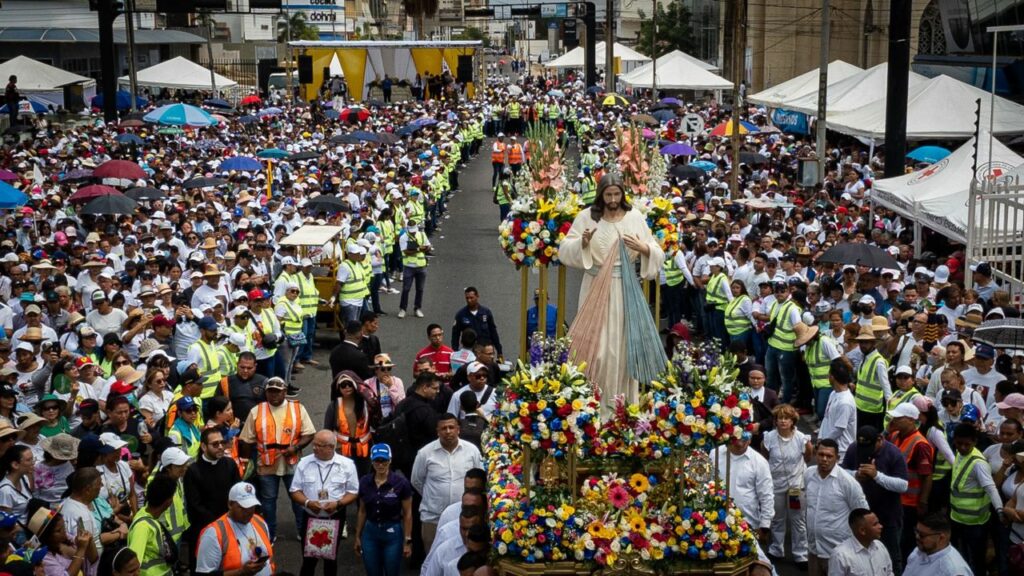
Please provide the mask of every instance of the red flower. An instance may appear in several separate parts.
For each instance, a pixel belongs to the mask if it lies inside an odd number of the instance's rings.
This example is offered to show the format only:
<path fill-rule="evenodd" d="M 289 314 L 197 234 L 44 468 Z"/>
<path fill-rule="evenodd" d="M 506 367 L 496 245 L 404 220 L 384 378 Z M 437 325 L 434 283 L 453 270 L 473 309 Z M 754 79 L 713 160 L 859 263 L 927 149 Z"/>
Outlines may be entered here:
<path fill-rule="evenodd" d="M 324 548 L 332 544 L 332 540 L 326 530 L 317 530 L 310 537 L 310 544 L 318 548 Z"/>
<path fill-rule="evenodd" d="M 734 394 L 726 398 L 724 402 L 724 405 L 729 408 L 732 408 L 738 405 L 739 400 L 737 396 Z"/>
<path fill-rule="evenodd" d="M 701 418 L 706 418 L 707 414 L 707 410 L 704 406 L 700 406 L 694 409 L 694 415 Z"/>

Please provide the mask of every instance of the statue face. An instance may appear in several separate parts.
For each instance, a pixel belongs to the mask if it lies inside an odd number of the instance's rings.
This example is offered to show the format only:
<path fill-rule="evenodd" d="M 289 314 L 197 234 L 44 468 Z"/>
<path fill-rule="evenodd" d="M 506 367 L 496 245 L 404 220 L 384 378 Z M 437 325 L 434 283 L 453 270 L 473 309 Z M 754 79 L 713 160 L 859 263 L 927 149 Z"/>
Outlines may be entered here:
<path fill-rule="evenodd" d="M 607 186 L 602 193 L 602 198 L 607 209 L 612 210 L 618 210 L 621 205 L 623 197 L 623 190 L 617 185 Z"/>

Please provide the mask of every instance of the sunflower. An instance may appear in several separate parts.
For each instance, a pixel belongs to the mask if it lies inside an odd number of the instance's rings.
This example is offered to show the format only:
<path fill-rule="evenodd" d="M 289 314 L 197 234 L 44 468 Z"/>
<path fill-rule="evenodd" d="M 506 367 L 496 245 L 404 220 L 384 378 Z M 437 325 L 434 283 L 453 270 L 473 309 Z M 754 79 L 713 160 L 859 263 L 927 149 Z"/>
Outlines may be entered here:
<path fill-rule="evenodd" d="M 634 533 L 641 534 L 645 533 L 647 527 L 643 516 L 637 513 L 629 514 L 628 520 L 630 531 Z"/>
<path fill-rule="evenodd" d="M 649 489 L 650 485 L 647 477 L 638 473 L 631 476 L 629 482 L 630 487 L 637 493 L 644 493 Z"/>

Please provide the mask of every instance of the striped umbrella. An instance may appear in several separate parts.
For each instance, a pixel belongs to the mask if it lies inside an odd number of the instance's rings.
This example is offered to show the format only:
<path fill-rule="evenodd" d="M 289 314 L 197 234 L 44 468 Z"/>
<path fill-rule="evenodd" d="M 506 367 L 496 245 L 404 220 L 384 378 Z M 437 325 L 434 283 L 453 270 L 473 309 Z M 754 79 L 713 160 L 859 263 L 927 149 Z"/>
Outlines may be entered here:
<path fill-rule="evenodd" d="M 181 103 L 174 103 L 157 108 L 144 116 L 144 121 L 165 125 L 202 127 L 216 125 L 218 121 L 212 117 L 209 112 L 195 106 Z"/>
<path fill-rule="evenodd" d="M 733 129 L 732 120 L 729 120 L 714 127 L 710 133 L 711 136 L 716 136 L 720 137 L 732 135 Z M 746 134 L 759 132 L 757 126 L 751 123 L 741 120 L 739 127 L 739 134 Z"/>

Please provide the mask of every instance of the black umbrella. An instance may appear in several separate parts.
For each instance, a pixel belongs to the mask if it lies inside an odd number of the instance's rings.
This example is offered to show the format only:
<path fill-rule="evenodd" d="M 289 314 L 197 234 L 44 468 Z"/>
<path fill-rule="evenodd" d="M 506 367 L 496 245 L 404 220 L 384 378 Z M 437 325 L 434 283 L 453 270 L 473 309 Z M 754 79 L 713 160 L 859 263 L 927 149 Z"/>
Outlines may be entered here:
<path fill-rule="evenodd" d="M 350 206 L 345 202 L 334 196 L 326 195 L 322 195 L 308 201 L 305 206 L 308 211 L 316 213 L 333 212 L 350 212 Z"/>
<path fill-rule="evenodd" d="M 758 153 L 741 151 L 739 154 L 739 161 L 748 165 L 757 166 L 767 163 L 767 158 L 763 155 Z"/>
<path fill-rule="evenodd" d="M 996 348 L 1007 349 L 1024 349 L 1024 319 L 1018 318 L 1001 318 L 985 321 L 973 331 L 972 341 L 988 344 Z"/>
<path fill-rule="evenodd" d="M 198 188 L 215 187 L 223 185 L 227 183 L 227 180 L 219 178 L 196 177 L 184 182 L 182 186 L 185 189 L 193 189 Z"/>
<path fill-rule="evenodd" d="M 367 103 L 368 106 L 382 108 L 388 106 L 384 101 L 377 99 L 370 99 Z"/>
<path fill-rule="evenodd" d="M 381 142 L 385 144 L 393 144 L 398 142 L 402 139 L 398 135 L 388 132 L 381 132 L 377 134 L 377 135 Z"/>
<path fill-rule="evenodd" d="M 331 137 L 330 142 L 334 144 L 358 144 L 362 141 L 359 138 L 350 134 L 342 134 Z"/>
<path fill-rule="evenodd" d="M 669 169 L 670 174 L 680 179 L 684 179 L 699 178 L 705 176 L 705 172 L 695 167 L 688 165 L 676 164 Z"/>
<path fill-rule="evenodd" d="M 206 106 L 225 110 L 233 108 L 232 104 L 225 100 L 220 98 L 210 98 L 205 100 L 204 100 L 203 104 Z"/>
<path fill-rule="evenodd" d="M 309 160 L 316 159 L 320 158 L 320 154 L 315 152 L 309 151 L 304 152 L 300 152 L 292 154 L 286 158 L 287 160 L 292 161 Z"/>
<path fill-rule="evenodd" d="M 840 243 L 826 251 L 816 259 L 820 262 L 831 262 L 840 264 L 859 265 L 874 268 L 900 269 L 899 265 L 889 253 L 878 247 L 864 243 Z"/>
<path fill-rule="evenodd" d="M 125 192 L 125 196 L 137 201 L 149 201 L 162 200 L 167 198 L 166 192 L 153 187 L 136 187 Z"/>
<path fill-rule="evenodd" d="M 88 203 L 81 209 L 80 214 L 108 215 L 120 214 L 132 215 L 137 207 L 137 202 L 126 196 L 110 194 L 98 197 Z"/>

